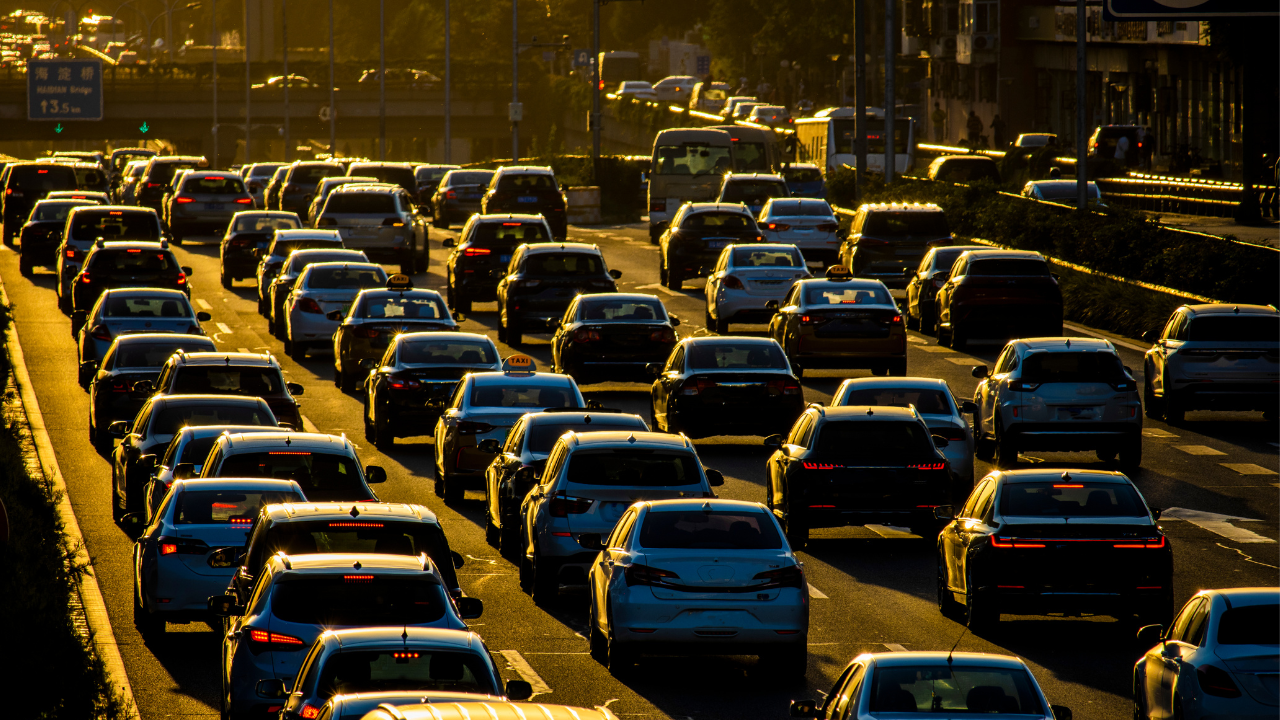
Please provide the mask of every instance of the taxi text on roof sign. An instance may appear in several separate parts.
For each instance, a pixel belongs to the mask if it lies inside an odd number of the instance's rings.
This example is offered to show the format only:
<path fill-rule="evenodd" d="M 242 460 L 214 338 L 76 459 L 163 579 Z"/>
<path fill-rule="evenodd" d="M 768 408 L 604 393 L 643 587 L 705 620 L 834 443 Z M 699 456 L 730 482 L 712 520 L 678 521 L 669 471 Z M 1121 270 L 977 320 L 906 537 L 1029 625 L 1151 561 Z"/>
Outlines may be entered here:
<path fill-rule="evenodd" d="M 386 285 L 386 289 L 391 290 L 409 290 L 415 288 L 412 280 L 408 275 L 397 273 L 389 277 Z"/>
<path fill-rule="evenodd" d="M 28 65 L 28 120 L 48 120 L 61 122 L 81 120 L 88 121 L 100 121 L 103 117 L 102 66 L 100 60 L 44 59 L 31 59 Z"/>
<path fill-rule="evenodd" d="M 533 374 L 536 368 L 534 361 L 529 355 L 518 354 L 507 357 L 503 364 L 503 372 L 507 374 Z"/>
<path fill-rule="evenodd" d="M 832 265 L 826 269 L 825 277 L 829 280 L 848 280 L 852 278 L 852 275 L 848 268 L 842 265 Z"/>

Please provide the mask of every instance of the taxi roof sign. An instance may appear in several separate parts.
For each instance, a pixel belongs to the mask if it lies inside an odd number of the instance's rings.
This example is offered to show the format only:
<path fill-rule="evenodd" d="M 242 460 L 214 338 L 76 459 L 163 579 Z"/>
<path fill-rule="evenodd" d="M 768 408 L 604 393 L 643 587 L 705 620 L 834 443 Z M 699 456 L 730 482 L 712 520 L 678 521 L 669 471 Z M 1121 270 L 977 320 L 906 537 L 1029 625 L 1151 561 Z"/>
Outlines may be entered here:
<path fill-rule="evenodd" d="M 825 274 L 826 279 L 837 281 L 848 280 L 852 279 L 852 274 L 847 266 L 839 265 L 832 265 L 826 269 Z"/>
<path fill-rule="evenodd" d="M 504 373 L 510 375 L 532 375 L 536 369 L 536 365 L 534 361 L 530 356 L 522 354 L 516 354 L 510 356 L 504 360 L 502 368 Z"/>
<path fill-rule="evenodd" d="M 414 289 L 414 285 L 412 279 L 407 275 L 400 273 L 390 275 L 386 284 L 386 289 L 391 290 L 399 290 L 401 291 Z"/>

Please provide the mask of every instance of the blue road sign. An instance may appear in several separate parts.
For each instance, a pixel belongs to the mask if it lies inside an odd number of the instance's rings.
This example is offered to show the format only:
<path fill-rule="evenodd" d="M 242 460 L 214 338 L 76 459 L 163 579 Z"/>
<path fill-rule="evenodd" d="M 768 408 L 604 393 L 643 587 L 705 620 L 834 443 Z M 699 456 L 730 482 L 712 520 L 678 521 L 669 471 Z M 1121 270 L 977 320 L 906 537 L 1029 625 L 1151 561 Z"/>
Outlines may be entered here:
<path fill-rule="evenodd" d="M 103 117 L 102 67 L 100 60 L 33 59 L 28 62 L 28 119 L 64 122 L 81 120 L 100 121 Z"/>
<path fill-rule="evenodd" d="M 584 67 L 590 67 L 593 65 L 592 58 L 592 52 L 588 49 L 577 49 L 573 51 L 573 65 L 575 68 Z"/>
<path fill-rule="evenodd" d="M 700 76 L 704 76 L 710 73 L 711 69 L 711 56 L 696 56 L 696 69 L 695 73 Z"/>
<path fill-rule="evenodd" d="M 1105 0 L 1103 11 L 1105 21 L 1201 20 L 1205 19 L 1256 16 L 1277 16 L 1280 12 L 1280 6 L 1273 0 Z"/>

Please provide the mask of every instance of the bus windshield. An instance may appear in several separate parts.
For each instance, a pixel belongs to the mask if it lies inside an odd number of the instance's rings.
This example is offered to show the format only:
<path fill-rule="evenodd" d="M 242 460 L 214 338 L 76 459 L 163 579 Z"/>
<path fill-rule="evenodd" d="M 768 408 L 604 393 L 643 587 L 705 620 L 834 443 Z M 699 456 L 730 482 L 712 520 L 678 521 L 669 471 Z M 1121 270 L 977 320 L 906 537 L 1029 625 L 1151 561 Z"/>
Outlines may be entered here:
<path fill-rule="evenodd" d="M 686 144 L 682 145 L 659 146 L 654 149 L 653 175 L 688 175 L 692 176 L 722 174 L 729 171 L 732 166 L 729 148 L 698 144 Z"/>

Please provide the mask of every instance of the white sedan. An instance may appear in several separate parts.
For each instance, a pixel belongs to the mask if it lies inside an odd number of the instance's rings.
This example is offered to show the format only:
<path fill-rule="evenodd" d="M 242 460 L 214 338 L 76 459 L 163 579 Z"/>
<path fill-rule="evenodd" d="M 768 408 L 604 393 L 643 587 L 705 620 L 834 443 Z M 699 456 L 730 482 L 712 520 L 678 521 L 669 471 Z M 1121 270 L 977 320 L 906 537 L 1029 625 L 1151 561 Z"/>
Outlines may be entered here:
<path fill-rule="evenodd" d="M 624 81 L 619 86 L 616 92 L 617 97 L 625 97 L 629 96 L 638 100 L 651 101 L 657 101 L 658 96 L 653 87 L 649 82 L 643 81 Z"/>
<path fill-rule="evenodd" d="M 792 552 L 775 518 L 763 504 L 721 499 L 691 498 L 638 502 L 629 507 L 606 539 L 585 533 L 578 538 L 583 548 L 600 550 L 589 571 L 591 654 L 616 674 L 628 670 L 641 653 L 759 654 L 763 662 L 775 664 L 777 674 L 801 678 L 806 670 L 809 615 L 808 587 L 803 568 Z"/>
<path fill-rule="evenodd" d="M 766 242 L 793 244 L 804 253 L 807 262 L 812 266 L 823 267 L 838 264 L 840 247 L 843 239 L 839 223 L 827 201 L 819 199 L 793 198 L 771 198 L 762 208 L 757 223 Z"/>
<path fill-rule="evenodd" d="M 797 280 L 811 277 L 802 254 L 795 246 L 788 244 L 768 244 L 754 243 L 731 245 L 723 250 L 707 282 L 705 293 L 706 303 L 706 328 L 722 335 L 727 334 L 730 322 L 743 323 L 767 323 L 775 312 L 766 306 L 773 300 L 780 305 L 792 286 Z"/>
<path fill-rule="evenodd" d="M 388 278 L 381 265 L 373 263 L 322 262 L 306 265 L 285 302 L 285 352 L 300 361 L 311 348 L 332 348 L 332 336 L 342 322 L 327 316 L 334 311 L 339 311 L 339 319 L 347 314 L 356 297 L 363 290 L 387 286 Z"/>

